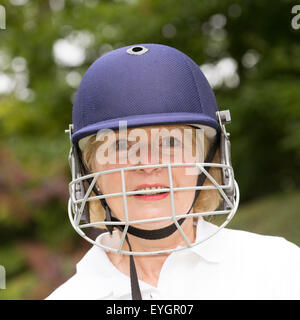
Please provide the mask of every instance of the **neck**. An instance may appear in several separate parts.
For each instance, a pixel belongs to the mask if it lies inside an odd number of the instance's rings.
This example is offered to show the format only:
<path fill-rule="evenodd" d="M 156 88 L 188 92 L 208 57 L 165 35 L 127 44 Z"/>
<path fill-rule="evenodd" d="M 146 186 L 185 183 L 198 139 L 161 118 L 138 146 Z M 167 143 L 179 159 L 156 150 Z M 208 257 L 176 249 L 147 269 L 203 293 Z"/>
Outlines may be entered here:
<path fill-rule="evenodd" d="M 135 255 L 134 259 L 138 276 L 139 279 L 156 287 L 158 283 L 160 272 L 163 265 L 170 253 L 166 253 L 162 254 L 158 254 L 143 256 Z M 177 231 L 168 237 L 157 240 L 146 240 L 128 234 L 128 238 L 133 252 L 152 252 L 168 250 L 180 246 L 186 246 L 186 243 L 178 229 Z M 129 264 L 129 255 L 120 255 L 109 251 L 108 256 L 112 263 L 122 272 L 129 276 L 130 275 Z M 193 219 L 187 219 L 181 226 L 188 239 L 191 243 L 195 241 L 195 229 L 193 225 Z M 129 252 L 128 244 L 124 241 L 123 249 Z"/>

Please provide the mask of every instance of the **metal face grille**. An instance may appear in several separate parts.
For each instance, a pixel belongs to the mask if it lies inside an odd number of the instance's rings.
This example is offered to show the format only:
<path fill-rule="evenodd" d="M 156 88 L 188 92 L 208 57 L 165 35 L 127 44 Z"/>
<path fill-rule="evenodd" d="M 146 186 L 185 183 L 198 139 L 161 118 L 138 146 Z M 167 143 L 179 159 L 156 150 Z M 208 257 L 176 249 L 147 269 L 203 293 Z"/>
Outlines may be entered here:
<path fill-rule="evenodd" d="M 229 164 L 205 163 L 174 163 L 154 165 L 135 166 L 98 172 L 83 176 L 78 175 L 78 170 L 76 170 L 76 160 L 72 153 L 71 148 L 70 159 L 70 163 L 72 170 L 73 180 L 69 185 L 70 198 L 68 207 L 69 217 L 72 225 L 77 232 L 85 239 L 91 243 L 101 247 L 106 250 L 112 251 L 120 254 L 135 255 L 148 255 L 168 253 L 192 247 L 201 243 L 210 238 L 228 224 L 233 217 L 237 209 L 239 201 L 239 189 L 234 177 L 232 168 Z M 149 168 L 157 168 L 163 167 L 168 169 L 169 184 L 169 188 L 157 189 L 161 192 L 169 192 L 171 204 L 171 213 L 169 216 L 149 219 L 130 220 L 128 212 L 127 196 L 150 193 L 154 191 L 149 190 L 127 191 L 125 181 L 125 172 L 131 170 L 137 170 Z M 169 220 L 170 224 L 174 223 L 185 242 L 185 246 L 165 250 L 146 252 L 127 251 L 122 249 L 123 245 L 129 226 L 133 226 L 138 224 Z M 218 209 L 214 211 L 196 212 L 185 214 L 176 215 L 174 200 L 174 193 L 188 190 L 217 190 L 224 202 L 224 209 Z M 123 200 L 124 210 L 124 221 L 101 221 L 86 223 L 82 221 L 86 204 L 90 201 L 122 196 Z M 218 227 L 215 232 L 199 240 L 194 243 L 190 243 L 189 239 L 178 222 L 179 219 L 184 218 L 191 219 L 197 217 L 213 216 L 225 215 L 225 219 Z M 196 167 L 210 180 L 211 185 L 204 186 L 178 187 L 173 187 L 172 168 L 176 167 Z M 102 244 L 97 242 L 86 235 L 85 229 L 91 227 L 95 227 L 103 225 L 122 225 L 124 228 L 117 248 Z M 102 175 L 118 172 L 121 176 L 122 186 L 121 192 L 96 196 L 91 194 L 98 178 Z M 206 169 L 209 167 L 217 167 L 227 174 L 226 184 L 219 184 Z M 85 192 L 83 186 L 84 181 L 89 181 L 89 186 Z"/>

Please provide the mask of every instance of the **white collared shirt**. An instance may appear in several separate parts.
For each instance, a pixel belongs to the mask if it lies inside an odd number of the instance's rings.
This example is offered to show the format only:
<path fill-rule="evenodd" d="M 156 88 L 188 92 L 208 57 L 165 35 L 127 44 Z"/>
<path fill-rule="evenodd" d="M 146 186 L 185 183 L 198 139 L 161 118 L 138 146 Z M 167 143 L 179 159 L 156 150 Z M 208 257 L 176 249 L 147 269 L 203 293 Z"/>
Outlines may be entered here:
<path fill-rule="evenodd" d="M 169 255 L 165 261 L 161 270 L 157 287 L 151 285 L 139 280 L 143 300 L 153 299 L 157 300 L 162 299 L 166 300 L 237 299 L 300 299 L 300 248 L 294 244 L 280 237 L 265 236 L 243 231 L 233 230 L 224 228 L 209 239 L 192 248 L 174 252 Z M 119 300 L 131 300 L 131 293 L 130 278 L 118 270 L 109 259 L 103 249 L 98 246 L 94 245 L 77 265 L 76 274 L 58 288 L 45 299 L 64 300 L 97 300 L 102 299 Z M 208 235 L 216 230 L 216 226 L 200 218 L 197 227 L 196 242 L 200 235 Z M 104 233 L 98 237 L 96 241 L 107 241 L 108 233 Z"/>

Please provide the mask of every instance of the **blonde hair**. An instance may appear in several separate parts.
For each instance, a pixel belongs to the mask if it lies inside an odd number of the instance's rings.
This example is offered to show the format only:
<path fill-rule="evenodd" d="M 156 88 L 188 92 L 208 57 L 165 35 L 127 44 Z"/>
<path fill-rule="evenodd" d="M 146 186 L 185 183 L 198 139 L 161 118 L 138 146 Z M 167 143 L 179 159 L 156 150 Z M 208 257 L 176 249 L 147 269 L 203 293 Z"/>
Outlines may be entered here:
<path fill-rule="evenodd" d="M 218 190 L 215 189 L 211 190 L 201 190 L 195 203 L 193 207 L 193 212 L 215 211 L 220 205 L 221 201 L 221 197 Z M 90 138 L 86 147 L 83 152 L 83 160 L 85 165 L 90 172 L 93 172 L 94 165 L 93 165 L 95 158 L 95 153 L 97 149 L 102 142 L 96 140 L 96 134 Z M 89 209 L 89 217 L 91 222 L 101 221 L 105 221 L 105 210 L 101 204 L 102 203 L 98 200 L 87 201 Z M 220 184 L 222 180 L 221 175 L 221 169 L 216 167 L 210 167 L 209 174 Z M 204 135 L 204 144 L 205 148 L 204 153 L 204 157 L 206 157 L 211 144 L 207 137 Z M 216 153 L 212 162 L 216 163 L 220 163 L 220 153 L 218 147 Z M 212 185 L 212 183 L 207 177 L 203 184 L 205 186 Z M 183 128 L 191 128 L 186 125 L 180 125 L 176 127 Z M 193 134 L 193 143 L 195 143 L 196 136 L 197 135 Z M 160 126 L 150 126 L 146 128 L 156 128 Z M 96 227 L 106 229 L 106 227 L 101 225 Z M 91 196 L 97 195 L 92 191 Z M 211 215 L 209 219 L 205 219 L 210 221 Z"/>

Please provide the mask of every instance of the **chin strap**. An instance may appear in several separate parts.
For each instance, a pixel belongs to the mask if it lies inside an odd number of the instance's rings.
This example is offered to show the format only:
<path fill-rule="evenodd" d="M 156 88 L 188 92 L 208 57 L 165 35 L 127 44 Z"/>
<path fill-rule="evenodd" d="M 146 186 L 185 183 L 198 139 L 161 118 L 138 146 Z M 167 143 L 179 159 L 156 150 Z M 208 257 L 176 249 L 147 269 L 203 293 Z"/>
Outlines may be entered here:
<path fill-rule="evenodd" d="M 131 290 L 132 300 L 142 300 L 142 297 L 139 285 L 137 273 L 134 260 L 133 255 L 130 255 L 129 260 L 130 258 L 130 274 Z M 130 252 L 132 250 L 127 234 L 125 238 L 128 244 Z"/>
<path fill-rule="evenodd" d="M 174 223 L 166 227 L 158 229 L 148 230 L 138 228 L 131 226 L 128 227 L 127 232 L 128 233 L 137 237 L 149 240 L 156 240 L 165 238 L 171 235 L 179 228 Z M 130 272 L 131 288 L 132 300 L 142 300 L 142 296 L 140 290 L 138 278 L 133 255 L 130 255 Z M 211 163 L 215 155 L 220 140 L 220 136 L 221 135 L 217 134 L 211 146 L 207 156 L 204 163 Z M 106 213 L 105 221 L 109 222 L 113 221 L 120 222 L 120 220 L 112 216 L 111 211 L 105 199 L 99 199 Z M 111 235 L 115 226 L 117 228 L 123 232 L 125 227 L 121 225 L 111 225 L 107 224 L 106 227 Z M 206 176 L 203 172 L 198 175 L 197 186 L 202 186 L 206 178 Z M 85 175 L 89 174 L 89 171 L 84 164 L 81 157 L 81 153 L 78 149 L 79 158 L 82 166 L 83 171 Z M 200 190 L 196 190 L 193 202 L 191 206 L 186 215 L 190 213 L 199 195 Z M 127 234 L 126 233 L 125 239 L 128 244 L 130 252 L 132 252 L 132 248 L 129 241 Z M 101 194 L 94 185 L 93 190 L 97 196 Z M 179 226 L 183 223 L 186 218 L 181 218 L 178 222 Z M 209 172 L 210 167 L 203 167 Z M 91 184 L 92 179 L 86 180 Z"/>

